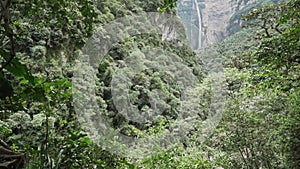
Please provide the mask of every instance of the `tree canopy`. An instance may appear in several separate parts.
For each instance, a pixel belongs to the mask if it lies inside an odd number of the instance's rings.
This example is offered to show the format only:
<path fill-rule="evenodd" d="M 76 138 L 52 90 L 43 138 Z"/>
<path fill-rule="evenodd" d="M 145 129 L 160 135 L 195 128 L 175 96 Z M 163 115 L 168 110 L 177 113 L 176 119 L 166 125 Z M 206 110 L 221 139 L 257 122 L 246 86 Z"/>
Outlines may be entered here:
<path fill-rule="evenodd" d="M 138 29 L 122 29 L 126 23 L 116 22 L 118 26 L 112 29 L 117 32 L 121 32 L 117 37 L 122 37 L 126 30 L 135 31 L 136 35 L 127 37 L 113 46 L 99 63 L 93 63 L 98 67 L 94 75 L 89 72 L 89 67 L 82 65 L 83 77 L 95 76 L 96 81 L 91 84 L 90 88 L 85 85 L 74 85 L 74 73 L 79 59 L 85 57 L 83 49 L 93 35 L 109 39 L 113 38 L 104 30 L 105 26 L 122 17 L 142 15 L 146 12 L 158 12 L 176 15 L 176 0 L 141 1 L 127 0 L 68 0 L 62 1 L 26 0 L 2 0 L 0 4 L 0 161 L 0 168 L 39 168 L 44 169 L 75 168 L 238 168 L 299 168 L 300 158 L 299 142 L 300 130 L 300 92 L 299 87 L 300 69 L 300 4 L 300 0 L 278 1 L 262 1 L 252 4 L 247 1 L 237 1 L 239 5 L 246 3 L 245 7 L 230 18 L 232 23 L 228 29 L 232 34 L 223 41 L 213 44 L 194 52 L 183 38 L 181 42 L 163 39 L 162 35 L 156 33 L 138 34 L 149 28 L 146 21 L 135 20 Z M 114 153 L 104 146 L 95 143 L 88 132 L 100 132 L 93 128 L 85 129 L 75 111 L 74 95 L 76 87 L 84 91 L 95 90 L 95 96 L 78 93 L 79 97 L 88 97 L 87 105 L 95 100 L 103 119 L 115 130 L 128 137 L 137 138 L 155 138 L 164 144 L 177 143 L 166 149 L 158 149 L 156 154 L 138 159 Z M 225 105 L 223 117 L 211 136 L 201 131 L 206 128 L 207 122 L 215 105 L 213 84 L 216 78 L 216 74 L 209 74 L 210 69 L 222 69 L 224 73 L 224 96 L 228 99 L 221 102 Z M 132 107 L 141 112 L 138 116 L 147 120 L 140 122 L 134 121 L 119 111 L 114 103 L 127 101 L 124 95 L 114 98 L 112 93 L 118 90 L 126 91 Z M 198 81 L 185 99 L 181 83 L 190 77 L 194 77 Z M 179 133 L 180 140 L 163 141 L 164 133 L 175 133 L 173 139 L 179 126 L 189 130 L 185 133 Z M 114 79 L 122 69 L 130 81 L 114 83 Z M 82 109 L 86 115 L 95 120 L 97 125 L 103 126 L 94 112 Z M 183 121 L 179 124 L 177 119 L 188 117 L 191 113 L 197 116 L 190 121 Z M 130 70 L 142 66 L 152 65 L 151 69 L 147 69 L 137 72 Z M 145 59 L 147 54 L 158 57 L 158 60 Z M 150 118 L 156 117 L 158 109 L 164 110 L 154 120 Z M 77 83 L 90 83 L 82 78 Z M 158 70 L 168 66 L 168 71 Z M 182 26 L 178 22 L 176 26 L 178 30 Z M 222 61 L 223 66 L 213 63 Z M 115 147 L 120 145 L 110 140 Z M 218 65 L 218 68 L 212 68 L 211 65 Z"/>

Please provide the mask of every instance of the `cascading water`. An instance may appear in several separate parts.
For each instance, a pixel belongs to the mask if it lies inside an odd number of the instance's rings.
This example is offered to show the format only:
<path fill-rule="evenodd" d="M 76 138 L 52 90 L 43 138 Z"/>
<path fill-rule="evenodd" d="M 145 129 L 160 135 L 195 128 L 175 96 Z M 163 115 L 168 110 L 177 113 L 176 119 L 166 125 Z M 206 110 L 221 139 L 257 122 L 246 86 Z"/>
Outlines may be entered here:
<path fill-rule="evenodd" d="M 203 46 L 202 43 L 202 36 L 203 32 L 202 23 L 201 9 L 200 11 L 198 0 L 179 0 L 177 5 L 178 7 L 178 11 L 177 11 L 179 16 L 183 21 L 185 26 L 186 32 L 190 42 L 191 47 L 195 50 L 199 49 Z"/>

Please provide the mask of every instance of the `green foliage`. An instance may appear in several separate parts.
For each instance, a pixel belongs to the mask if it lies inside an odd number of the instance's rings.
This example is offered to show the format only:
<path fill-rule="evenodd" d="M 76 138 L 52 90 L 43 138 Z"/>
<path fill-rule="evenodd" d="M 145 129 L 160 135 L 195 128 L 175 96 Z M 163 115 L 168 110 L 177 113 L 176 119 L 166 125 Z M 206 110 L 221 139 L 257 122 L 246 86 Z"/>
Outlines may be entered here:
<path fill-rule="evenodd" d="M 164 3 L 163 7 L 159 7 L 156 9 L 160 12 L 166 12 L 166 11 L 174 9 L 174 8 L 176 5 L 176 0 L 165 0 L 163 1 Z"/>
<path fill-rule="evenodd" d="M 16 150 L 26 153 L 26 168 L 134 168 L 134 165 L 128 162 L 129 160 L 111 153 L 92 143 L 78 124 L 71 99 L 72 85 L 69 79 L 72 75 L 72 68 L 77 51 L 81 48 L 85 41 L 93 32 L 93 27 L 105 24 L 117 18 L 144 11 L 156 12 L 159 7 L 168 12 L 174 7 L 174 2 L 164 1 L 159 2 L 145 1 L 141 2 L 129 1 L 54 1 L 50 3 L 43 1 L 17 1 L 5 4 L 9 0 L 2 3 L 0 24 L 4 26 L 0 28 L 1 42 L 0 60 L 4 63 L 1 66 L 1 115 L 1 137 Z M 130 53 L 133 46 L 144 45 L 150 47 L 158 46 L 176 53 L 192 66 L 194 62 L 194 54 L 186 45 L 180 49 L 169 43 L 162 42 L 159 36 L 146 35 L 134 37 L 118 46 L 110 55 L 114 58 L 100 64 L 100 72 L 106 72 L 100 76 L 101 82 L 110 83 L 109 79 L 114 70 L 111 66 L 117 62 L 117 53 L 122 57 Z M 153 83 L 154 88 L 158 88 L 164 91 L 170 97 L 175 97 L 176 90 L 166 84 L 167 76 L 156 73 L 152 76 L 141 73 L 140 77 L 145 76 L 147 82 Z M 162 119 L 149 128 L 149 134 L 156 134 L 165 127 L 166 120 Z M 138 134 L 142 133 L 136 125 L 129 125 L 127 131 Z M 145 102 L 136 100 L 136 104 L 144 107 Z M 139 87 L 139 76 L 137 77 L 135 86 Z M 116 121 L 116 125 L 120 125 L 120 121 Z M 172 116 L 170 111 L 166 116 Z M 102 90 L 106 86 L 99 86 Z M 202 74 L 198 69 L 198 75 Z"/>
<path fill-rule="evenodd" d="M 260 83 L 265 83 L 262 85 L 272 87 L 272 84 L 279 86 L 284 90 L 288 90 L 299 87 L 296 82 L 299 77 L 298 68 L 299 70 L 299 38 L 300 34 L 299 27 L 299 1 L 293 0 L 292 1 L 273 6 L 270 6 L 252 11 L 246 18 L 249 20 L 256 18 L 258 19 L 252 21 L 252 25 L 258 28 L 257 38 L 261 39 L 258 50 L 253 54 L 253 58 L 257 61 L 258 67 L 253 71 L 260 77 L 259 79 Z"/>
<path fill-rule="evenodd" d="M 136 166 L 139 168 L 145 169 L 150 168 L 157 169 L 161 168 L 170 169 L 185 169 L 194 168 L 201 169 L 210 168 L 214 165 L 203 156 L 205 155 L 198 152 L 191 151 L 191 150 L 187 151 L 182 147 L 177 147 L 168 151 L 159 153 L 156 155 L 154 155 L 149 158 L 144 159 Z"/>
<path fill-rule="evenodd" d="M 229 93 L 230 98 L 227 102 L 226 112 L 215 136 L 223 144 L 217 145 L 213 141 L 210 143 L 213 147 L 217 146 L 226 154 L 229 163 L 225 163 L 228 168 L 299 168 L 299 149 L 295 148 L 299 141 L 299 117 L 298 108 L 294 106 L 299 99 L 299 86 L 297 82 L 299 79 L 299 35 L 297 32 L 299 26 L 298 17 L 291 17 L 299 15 L 299 1 L 295 0 L 275 5 L 268 5 L 259 9 L 255 9 L 246 15 L 247 21 L 250 25 L 247 31 L 252 32 L 245 41 L 239 39 L 239 33 L 220 45 L 225 48 L 225 52 L 219 52 L 225 56 L 227 81 L 230 90 Z M 228 44 L 230 39 L 244 42 L 228 50 Z M 236 52 L 236 49 L 242 49 L 242 52 Z"/>
<path fill-rule="evenodd" d="M 291 168 L 296 167 L 299 165 L 300 160 L 299 151 L 299 147 L 296 145 L 299 145 L 300 141 L 299 137 L 300 129 L 299 123 L 300 119 L 299 106 L 300 103 L 299 98 L 299 91 L 300 90 L 294 92 L 294 93 L 290 95 L 289 100 L 290 105 L 288 110 L 289 112 L 288 120 L 285 124 L 287 128 L 286 129 L 284 132 L 287 131 L 289 131 L 288 136 L 288 153 L 289 151 L 288 157 L 288 161 L 290 165 Z"/>
<path fill-rule="evenodd" d="M 113 154 L 101 146 L 95 145 L 79 124 L 72 103 L 72 92 L 73 88 L 70 78 L 72 77 L 74 61 L 85 41 L 93 32 L 94 27 L 100 27 L 120 17 L 145 12 L 153 12 L 157 11 L 170 13 L 174 12 L 175 0 L 144 1 L 122 0 L 82 1 L 77 0 L 57 1 L 15 1 L 7 0 L 1 2 L 0 21 L 0 64 L 0 139 L 8 143 L 13 150 L 25 153 L 25 168 L 57 169 L 62 168 L 133 168 L 241 168 L 299 168 L 300 103 L 299 76 L 300 1 L 296 0 L 275 4 L 280 1 L 263 1 L 247 6 L 232 17 L 233 28 L 240 15 L 252 10 L 245 18 L 249 28 L 230 36 L 224 41 L 207 47 L 195 53 L 187 45 L 177 46 L 177 41 L 162 41 L 161 36 L 153 34 L 144 34 L 130 37 L 114 46 L 99 64 L 96 85 L 96 96 L 101 112 L 112 127 L 131 137 L 159 137 L 162 132 L 170 127 L 180 113 L 180 89 L 172 75 L 178 73 L 177 70 L 171 73 L 159 71 L 160 65 L 150 61 L 152 68 L 130 74 L 126 64 L 139 65 L 139 61 L 145 57 L 147 49 L 159 48 L 178 56 L 200 81 L 195 89 L 194 94 L 202 97 L 198 101 L 200 109 L 196 125 L 181 141 L 179 145 L 174 145 L 168 150 L 158 150 L 157 154 L 141 159 L 136 160 Z M 112 77 L 121 66 L 131 79 L 128 95 L 132 104 L 146 117 L 155 117 L 155 110 L 151 105 L 148 94 L 156 90 L 161 91 L 165 98 L 155 100 L 156 105 L 164 108 L 163 113 L 154 121 L 149 120 L 144 123 L 139 123 L 129 120 L 117 110 L 113 103 L 111 88 Z M 208 118 L 213 95 L 212 82 L 215 77 L 206 75 L 210 71 L 219 68 L 210 66 L 221 60 L 223 62 L 226 84 L 228 88 L 226 106 L 224 117 L 216 132 L 205 141 L 201 140 L 203 123 Z M 148 50 L 148 54 L 157 56 L 162 62 L 170 61 L 165 54 Z M 140 30 L 147 29 L 146 23 L 140 23 Z M 121 83 L 116 85 L 123 90 L 126 85 Z M 205 61 L 207 67 L 196 64 Z M 256 10 L 257 6 L 266 5 Z M 179 67 L 174 62 L 173 67 Z M 189 113 L 195 113 L 192 108 Z M 105 36 L 104 32 L 98 36 Z M 247 1 L 241 0 L 240 4 Z"/>

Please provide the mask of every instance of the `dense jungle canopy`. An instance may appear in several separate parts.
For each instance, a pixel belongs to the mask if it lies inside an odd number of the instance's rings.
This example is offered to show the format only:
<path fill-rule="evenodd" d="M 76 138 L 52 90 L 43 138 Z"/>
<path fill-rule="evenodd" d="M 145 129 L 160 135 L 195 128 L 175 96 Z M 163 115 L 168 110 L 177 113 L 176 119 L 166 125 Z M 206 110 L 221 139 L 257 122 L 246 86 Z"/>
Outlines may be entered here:
<path fill-rule="evenodd" d="M 248 0 L 232 0 L 232 3 L 245 4 L 243 8 L 231 16 L 226 38 L 222 41 L 207 45 L 194 51 L 183 33 L 176 30 L 184 30 L 183 24 L 187 21 L 173 20 L 171 16 L 176 16 L 176 0 L 34 0 L 0 0 L 0 169 L 96 169 L 109 168 L 129 169 L 133 168 L 158 169 L 211 169 L 300 169 L 300 0 L 258 0 L 251 4 Z M 146 142 L 133 142 L 133 152 L 118 153 L 119 149 L 112 151 L 110 147 L 121 147 L 129 145 L 118 141 L 118 135 Z M 99 60 L 94 60 L 90 55 L 105 55 Z M 89 45 L 92 41 L 99 46 Z M 98 140 L 109 144 L 99 144 Z M 147 150 L 152 153 L 143 155 Z M 143 16 L 150 16 L 147 21 Z M 150 142 L 157 143 L 152 146 Z M 158 30 L 152 28 L 157 26 Z"/>

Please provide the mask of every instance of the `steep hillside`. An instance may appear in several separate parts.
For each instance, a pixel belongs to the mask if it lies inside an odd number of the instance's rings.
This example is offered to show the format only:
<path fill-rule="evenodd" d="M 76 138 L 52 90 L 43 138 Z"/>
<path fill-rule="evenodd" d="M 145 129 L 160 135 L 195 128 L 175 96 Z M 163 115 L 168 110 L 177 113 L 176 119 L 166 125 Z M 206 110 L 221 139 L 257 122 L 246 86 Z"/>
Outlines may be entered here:
<path fill-rule="evenodd" d="M 277 3 L 283 0 L 179 0 L 177 4 L 178 6 L 178 14 L 182 19 L 184 23 L 187 30 L 187 34 L 190 39 L 191 44 L 194 49 L 198 49 L 202 47 L 222 40 L 228 36 L 240 30 L 241 24 L 241 15 L 245 14 L 251 10 L 260 6 L 272 3 Z"/>
<path fill-rule="evenodd" d="M 300 122 L 300 42 L 300 0 L 290 0 L 284 3 L 276 4 L 279 0 L 178 0 L 178 12 L 182 19 L 175 15 L 176 11 L 176 0 L 53 0 L 49 1 L 1 0 L 0 6 L 0 168 L 7 169 L 150 169 L 239 169 L 243 168 L 254 169 L 300 168 Z M 241 20 L 241 14 L 245 14 L 245 20 Z M 186 36 L 191 40 L 191 47 Z"/>

